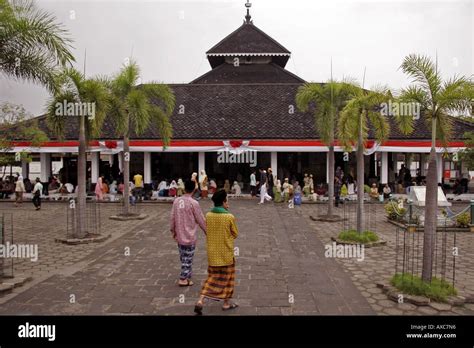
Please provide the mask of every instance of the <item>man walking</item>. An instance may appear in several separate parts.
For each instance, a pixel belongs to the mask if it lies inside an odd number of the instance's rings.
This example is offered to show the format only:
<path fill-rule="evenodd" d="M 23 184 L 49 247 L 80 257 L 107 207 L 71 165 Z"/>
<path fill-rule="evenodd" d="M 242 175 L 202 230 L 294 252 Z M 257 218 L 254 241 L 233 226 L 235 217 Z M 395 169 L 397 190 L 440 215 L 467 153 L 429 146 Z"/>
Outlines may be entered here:
<path fill-rule="evenodd" d="M 256 179 L 255 170 L 252 170 L 252 172 L 250 176 L 250 186 L 251 196 L 254 197 L 256 196 L 256 189 L 257 183 Z"/>
<path fill-rule="evenodd" d="M 261 169 L 260 172 L 260 202 L 257 204 L 263 204 L 265 200 L 270 201 L 272 200 L 272 197 L 268 195 L 267 191 L 267 187 L 268 179 L 266 171 Z"/>
<path fill-rule="evenodd" d="M 268 168 L 267 180 L 268 188 L 268 193 L 271 198 L 274 199 L 274 195 L 273 191 L 274 185 L 274 180 L 273 173 L 271 168 Z"/>
<path fill-rule="evenodd" d="M 206 233 L 206 224 L 205 219 L 199 204 L 192 196 L 195 189 L 195 182 L 188 180 L 185 183 L 185 194 L 174 201 L 171 214 L 170 224 L 170 228 L 173 238 L 177 241 L 181 264 L 181 272 L 178 283 L 181 287 L 194 285 L 191 279 L 192 275 L 192 268 L 193 260 L 197 238 L 197 225 Z"/>
<path fill-rule="evenodd" d="M 36 208 L 36 210 L 40 210 L 41 208 L 41 195 L 43 190 L 43 186 L 41 182 L 40 178 L 36 178 L 36 183 L 33 189 L 33 200 L 32 198 L 33 203 Z"/>
<path fill-rule="evenodd" d="M 220 190 L 213 195 L 214 208 L 206 214 L 207 232 L 208 276 L 195 307 L 194 312 L 198 315 L 202 315 L 205 298 L 223 301 L 222 311 L 233 310 L 239 306 L 231 301 L 234 293 L 235 279 L 234 241 L 238 235 L 238 231 L 234 215 L 229 212 L 229 205 L 226 192 L 224 190 Z"/>

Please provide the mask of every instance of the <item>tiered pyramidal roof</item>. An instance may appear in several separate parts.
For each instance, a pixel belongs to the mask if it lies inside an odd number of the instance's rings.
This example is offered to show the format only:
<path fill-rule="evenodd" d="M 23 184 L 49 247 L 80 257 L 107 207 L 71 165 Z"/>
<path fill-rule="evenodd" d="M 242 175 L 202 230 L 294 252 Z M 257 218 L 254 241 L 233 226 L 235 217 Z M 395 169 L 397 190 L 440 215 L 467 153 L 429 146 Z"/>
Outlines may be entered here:
<path fill-rule="evenodd" d="M 242 25 L 206 52 L 207 58 L 212 68 L 212 70 L 190 83 L 196 84 L 241 83 L 298 83 L 305 82 L 300 78 L 284 69 L 291 55 L 291 52 L 256 26 L 254 24 L 249 13 L 249 6 L 247 6 L 247 14 L 246 19 Z"/>

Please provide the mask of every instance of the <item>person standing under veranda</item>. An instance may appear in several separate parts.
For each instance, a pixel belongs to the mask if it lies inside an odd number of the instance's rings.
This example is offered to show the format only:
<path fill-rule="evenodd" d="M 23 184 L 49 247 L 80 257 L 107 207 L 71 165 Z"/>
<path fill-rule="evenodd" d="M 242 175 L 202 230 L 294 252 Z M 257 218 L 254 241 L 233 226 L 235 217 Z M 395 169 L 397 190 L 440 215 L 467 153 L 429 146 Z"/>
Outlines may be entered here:
<path fill-rule="evenodd" d="M 200 297 L 195 306 L 194 312 L 198 315 L 202 315 L 204 299 L 220 300 L 224 301 L 222 309 L 227 310 L 233 309 L 239 306 L 231 301 L 234 291 L 235 275 L 234 240 L 238 237 L 238 232 L 235 216 L 228 211 L 229 207 L 227 198 L 227 194 L 224 190 L 220 190 L 213 195 L 214 208 L 206 214 L 207 235 L 208 273 L 207 279 L 201 291 Z"/>
<path fill-rule="evenodd" d="M 40 178 L 36 178 L 36 183 L 33 189 L 33 197 L 32 201 L 37 210 L 40 210 L 41 208 L 41 195 L 43 190 L 43 186 L 41 182 Z"/>
<path fill-rule="evenodd" d="M 261 169 L 260 184 L 260 202 L 257 204 L 263 204 L 265 200 L 270 201 L 272 200 L 272 197 L 268 195 L 267 190 L 268 183 L 268 179 L 266 171 L 262 170 Z"/>
<path fill-rule="evenodd" d="M 22 205 L 23 199 L 23 195 L 25 192 L 25 186 L 23 181 L 23 177 L 20 175 L 19 175 L 15 185 L 15 206 Z"/>
<path fill-rule="evenodd" d="M 95 189 L 96 200 L 98 201 L 102 201 L 103 199 L 104 191 L 102 177 L 99 177 L 96 184 Z"/>
<path fill-rule="evenodd" d="M 274 178 L 273 173 L 271 168 L 268 168 L 267 180 L 268 192 L 269 196 L 273 198 L 271 199 L 274 199 L 274 191 L 273 193 L 274 185 Z"/>
<path fill-rule="evenodd" d="M 256 196 L 256 188 L 257 184 L 256 177 L 256 173 L 254 169 L 253 169 L 251 174 L 250 177 L 250 186 L 251 196 L 254 197 Z"/>
<path fill-rule="evenodd" d="M 340 198 L 342 185 L 342 182 L 339 176 L 337 175 L 335 175 L 334 180 L 334 191 L 335 203 L 335 207 L 338 207 L 340 202 Z"/>
<path fill-rule="evenodd" d="M 199 204 L 192 196 L 195 189 L 195 183 L 189 180 L 185 181 L 185 194 L 174 200 L 171 213 L 170 228 L 172 235 L 178 244 L 178 248 L 181 262 L 181 271 L 178 283 L 181 287 L 194 285 L 191 279 L 192 277 L 192 267 L 197 239 L 197 229 L 198 225 L 206 234 L 206 223 L 201 209 Z"/>

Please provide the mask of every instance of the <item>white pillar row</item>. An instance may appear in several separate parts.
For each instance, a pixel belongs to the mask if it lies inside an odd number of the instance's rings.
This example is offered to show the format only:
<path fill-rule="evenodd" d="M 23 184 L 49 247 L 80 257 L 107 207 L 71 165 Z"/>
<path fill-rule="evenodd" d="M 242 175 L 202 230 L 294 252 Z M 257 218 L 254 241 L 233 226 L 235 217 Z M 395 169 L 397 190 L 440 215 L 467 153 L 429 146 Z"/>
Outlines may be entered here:
<path fill-rule="evenodd" d="M 21 166 L 22 168 L 21 172 L 24 179 L 29 178 L 29 162 L 23 159 L 21 162 Z"/>
<path fill-rule="evenodd" d="M 198 157 L 198 178 L 201 174 L 201 171 L 204 170 L 205 170 L 205 152 L 199 152 Z"/>
<path fill-rule="evenodd" d="M 97 182 L 99 175 L 99 169 L 100 157 L 100 153 L 98 152 L 91 152 L 91 181 L 93 184 L 97 183 Z"/>
<path fill-rule="evenodd" d="M 274 178 L 278 178 L 278 153 L 276 152 L 271 152 L 271 166 Z"/>
<path fill-rule="evenodd" d="M 388 182 L 388 153 L 386 152 L 382 152 L 381 155 L 381 184 L 387 184 Z"/>
<path fill-rule="evenodd" d="M 144 183 L 147 184 L 151 184 L 152 182 L 152 178 L 151 159 L 151 153 L 149 152 L 144 152 Z"/>
<path fill-rule="evenodd" d="M 49 153 L 40 153 L 40 178 L 41 182 L 45 183 L 49 181 L 49 177 L 51 177 L 51 154 Z"/>
<path fill-rule="evenodd" d="M 441 183 L 443 179 L 443 164 L 442 153 L 437 153 L 436 155 L 437 165 L 438 183 Z"/>

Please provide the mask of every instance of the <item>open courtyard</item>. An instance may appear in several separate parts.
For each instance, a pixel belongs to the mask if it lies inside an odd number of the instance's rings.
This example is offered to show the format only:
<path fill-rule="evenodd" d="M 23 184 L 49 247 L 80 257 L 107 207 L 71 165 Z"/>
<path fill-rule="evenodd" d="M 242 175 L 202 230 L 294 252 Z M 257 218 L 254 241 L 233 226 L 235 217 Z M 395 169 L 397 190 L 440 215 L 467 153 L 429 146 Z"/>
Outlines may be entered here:
<path fill-rule="evenodd" d="M 76 314 L 193 315 L 193 307 L 206 276 L 207 260 L 204 234 L 200 233 L 193 268 L 195 286 L 180 288 L 177 283 L 180 266 L 177 246 L 169 231 L 170 203 L 139 203 L 137 210 L 148 215 L 144 221 L 110 221 L 109 216 L 116 214 L 119 207 L 113 203 L 101 203 L 101 232 L 112 236 L 104 242 L 80 245 L 67 245 L 55 242 L 55 238 L 65 237 L 67 203 L 61 202 L 45 202 L 41 211 L 35 211 L 29 201 L 19 208 L 13 208 L 12 203 L 0 202 L 0 210 L 14 217 L 14 242 L 18 244 L 38 244 L 38 261 L 14 260 L 15 277 L 32 277 L 31 281 L 0 297 L 0 314 L 34 314 L 43 315 Z M 396 256 L 396 227 L 387 222 L 382 204 L 376 204 L 376 231 L 387 245 L 365 249 L 364 259 L 359 261 L 355 258 L 338 259 L 325 257 L 325 248 L 342 229 L 342 223 L 316 222 L 309 218 L 322 213 L 328 208 L 323 204 L 304 204 L 291 209 L 285 204 L 268 203 L 258 206 L 256 199 L 230 199 L 230 210 L 236 217 L 240 235 L 236 241 L 236 275 L 235 300 L 240 307 L 231 312 L 223 312 L 217 303 L 208 303 L 203 310 L 205 315 L 404 315 L 454 314 L 474 315 L 474 304 L 455 307 L 449 305 L 420 307 L 410 304 L 391 301 L 377 286 L 377 282 L 386 281 L 394 274 Z M 474 233 L 457 233 L 458 255 L 456 269 L 456 287 L 463 296 L 474 296 Z M 200 200 L 204 213 L 211 208 L 210 200 Z M 336 212 L 343 215 L 343 208 L 337 208 Z M 452 210 L 463 208 L 458 203 Z"/>

